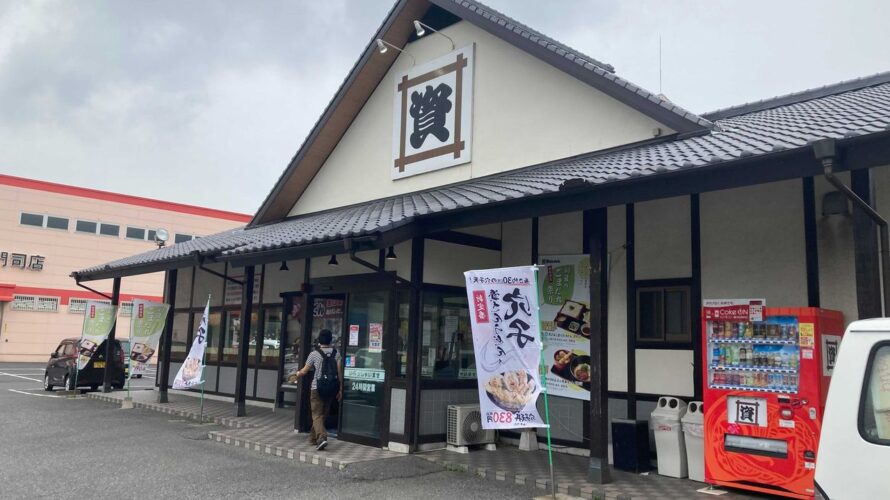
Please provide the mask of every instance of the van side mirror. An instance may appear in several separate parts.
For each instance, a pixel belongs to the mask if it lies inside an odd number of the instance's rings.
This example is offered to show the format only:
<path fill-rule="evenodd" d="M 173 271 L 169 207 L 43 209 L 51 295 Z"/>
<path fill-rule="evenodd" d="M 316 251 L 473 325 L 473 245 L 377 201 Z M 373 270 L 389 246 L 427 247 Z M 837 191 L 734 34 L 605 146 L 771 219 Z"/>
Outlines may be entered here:
<path fill-rule="evenodd" d="M 57 352 L 54 352 L 50 354 L 51 358 L 58 358 L 59 356 Z"/>

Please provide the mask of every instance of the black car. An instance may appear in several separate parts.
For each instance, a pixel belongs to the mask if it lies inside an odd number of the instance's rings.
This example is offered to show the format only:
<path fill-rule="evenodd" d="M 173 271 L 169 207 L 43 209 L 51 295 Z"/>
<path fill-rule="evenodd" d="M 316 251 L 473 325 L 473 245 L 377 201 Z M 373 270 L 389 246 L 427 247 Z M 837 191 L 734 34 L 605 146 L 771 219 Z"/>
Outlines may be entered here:
<path fill-rule="evenodd" d="M 55 386 L 60 386 L 72 391 L 77 387 L 88 387 L 95 390 L 104 383 L 106 340 L 97 348 L 94 355 L 83 369 L 78 372 L 75 368 L 81 344 L 81 338 L 69 338 L 61 341 L 58 347 L 51 355 L 46 367 L 44 378 L 44 389 L 51 392 Z M 110 367 L 112 371 L 111 385 L 115 388 L 122 388 L 126 381 L 124 352 L 118 340 L 113 340 L 113 352 Z M 84 344 L 91 341 L 85 340 Z"/>

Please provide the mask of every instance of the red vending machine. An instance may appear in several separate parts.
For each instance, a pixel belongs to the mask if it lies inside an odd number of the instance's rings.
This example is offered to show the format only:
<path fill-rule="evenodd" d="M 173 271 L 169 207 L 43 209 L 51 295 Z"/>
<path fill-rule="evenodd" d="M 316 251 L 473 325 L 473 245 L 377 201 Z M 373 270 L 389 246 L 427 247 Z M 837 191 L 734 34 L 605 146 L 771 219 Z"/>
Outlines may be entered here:
<path fill-rule="evenodd" d="M 797 498 L 812 498 L 814 494 L 814 477 L 822 415 L 833 365 L 844 330 L 843 316 L 840 312 L 816 308 L 766 308 L 762 299 L 705 300 L 702 313 L 704 373 L 705 439 L 705 479 L 707 483 Z"/>

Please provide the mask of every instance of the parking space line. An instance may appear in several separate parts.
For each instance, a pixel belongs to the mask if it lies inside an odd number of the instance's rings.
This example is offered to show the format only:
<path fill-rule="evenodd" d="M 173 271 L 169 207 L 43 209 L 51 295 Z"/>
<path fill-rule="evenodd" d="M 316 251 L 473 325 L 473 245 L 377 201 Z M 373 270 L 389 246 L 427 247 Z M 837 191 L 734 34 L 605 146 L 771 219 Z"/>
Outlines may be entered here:
<path fill-rule="evenodd" d="M 36 379 L 15 374 L 0 372 L 0 375 L 4 375 L 19 378 L 33 381 L 38 382 L 44 382 L 40 379 Z"/>
<path fill-rule="evenodd" d="M 48 394 L 35 394 L 18 390 L 12 389 L 7 389 L 11 392 L 27 395 L 34 396 L 42 397 L 59 398 L 63 396 L 50 395 Z"/>

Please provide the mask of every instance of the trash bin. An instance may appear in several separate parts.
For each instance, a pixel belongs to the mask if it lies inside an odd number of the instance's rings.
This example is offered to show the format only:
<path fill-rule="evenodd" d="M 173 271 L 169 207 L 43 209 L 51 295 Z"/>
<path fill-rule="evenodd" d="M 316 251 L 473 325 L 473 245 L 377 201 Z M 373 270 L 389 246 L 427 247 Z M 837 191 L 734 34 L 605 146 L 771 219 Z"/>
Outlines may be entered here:
<path fill-rule="evenodd" d="M 647 471 L 651 469 L 649 462 L 649 432 L 648 423 L 644 420 L 612 419 L 612 455 L 614 468 L 638 473 Z"/>
<path fill-rule="evenodd" d="M 658 469 L 658 474 L 678 478 L 687 477 L 686 449 L 681 427 L 681 420 L 686 410 L 686 403 L 674 397 L 660 397 L 655 410 L 651 414 L 650 419 L 655 438 Z"/>
<path fill-rule="evenodd" d="M 686 450 L 688 478 L 695 481 L 704 482 L 704 444 L 703 403 L 698 401 L 693 401 L 688 404 L 686 413 L 681 420 Z"/>

